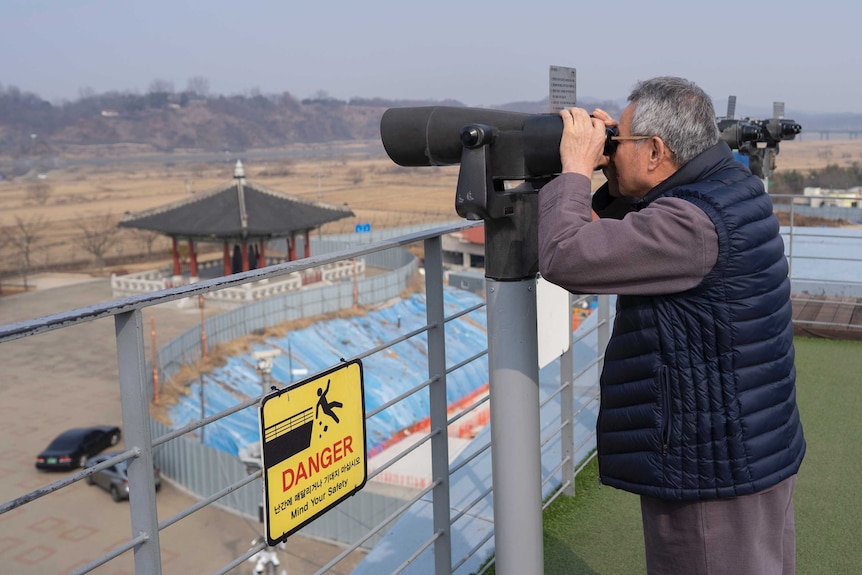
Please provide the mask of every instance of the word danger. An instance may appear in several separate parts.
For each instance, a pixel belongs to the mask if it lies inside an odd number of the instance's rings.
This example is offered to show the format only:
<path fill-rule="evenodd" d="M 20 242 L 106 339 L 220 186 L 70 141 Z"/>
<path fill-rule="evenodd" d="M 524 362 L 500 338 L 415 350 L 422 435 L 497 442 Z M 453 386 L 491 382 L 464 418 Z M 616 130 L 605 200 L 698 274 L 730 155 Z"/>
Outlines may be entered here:
<path fill-rule="evenodd" d="M 300 460 L 295 467 L 290 467 L 282 473 L 283 492 L 286 492 L 303 480 L 311 477 L 321 470 L 325 470 L 345 457 L 353 453 L 352 436 L 346 436 L 333 444 L 312 455 L 308 456 L 307 460 Z"/>

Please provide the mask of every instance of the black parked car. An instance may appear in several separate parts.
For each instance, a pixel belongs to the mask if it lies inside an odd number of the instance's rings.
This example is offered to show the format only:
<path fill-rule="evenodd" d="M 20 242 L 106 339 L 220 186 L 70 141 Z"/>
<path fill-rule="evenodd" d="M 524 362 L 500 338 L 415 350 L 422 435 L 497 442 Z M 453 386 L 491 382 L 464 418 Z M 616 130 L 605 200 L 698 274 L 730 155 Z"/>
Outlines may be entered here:
<path fill-rule="evenodd" d="M 95 484 L 101 487 L 110 493 L 114 501 L 120 501 L 129 498 L 128 469 L 128 460 L 98 471 L 87 477 L 86 482 L 91 485 Z M 86 467 L 92 467 L 120 454 L 122 452 L 112 452 L 102 454 L 92 458 L 87 462 Z M 154 467 L 154 474 L 155 490 L 158 491 L 161 485 L 160 480 L 160 473 L 158 469 Z"/>
<path fill-rule="evenodd" d="M 91 427 L 79 428 L 67 430 L 55 438 L 44 451 L 38 454 L 35 465 L 37 469 L 73 469 L 77 467 L 84 467 L 88 458 L 99 453 L 110 446 L 116 445 L 121 437 L 121 429 L 116 426 L 95 426 Z"/>

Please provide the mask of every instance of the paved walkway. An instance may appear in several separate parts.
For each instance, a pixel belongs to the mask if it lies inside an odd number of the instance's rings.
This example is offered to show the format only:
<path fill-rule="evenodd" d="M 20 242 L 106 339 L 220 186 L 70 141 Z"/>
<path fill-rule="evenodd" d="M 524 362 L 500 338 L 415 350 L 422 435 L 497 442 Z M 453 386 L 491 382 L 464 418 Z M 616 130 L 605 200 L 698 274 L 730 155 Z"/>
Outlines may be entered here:
<path fill-rule="evenodd" d="M 57 434 L 70 427 L 98 424 L 122 424 L 113 319 L 107 318 L 0 345 L 0 502 L 6 502 L 61 478 L 64 474 L 38 472 L 34 466 L 34 457 Z M 18 575 L 67 573 L 93 560 L 130 538 L 128 503 L 114 503 L 106 492 L 81 482 L 0 516 L 0 572 Z M 243 553 L 263 528 L 261 524 L 209 506 L 161 532 L 160 539 L 164 575 L 212 574 Z M 72 274 L 37 278 L 37 290 L 0 298 L 0 325 L 48 315 L 113 299 L 107 279 L 92 279 Z M 294 535 L 288 542 L 286 551 L 278 551 L 282 566 L 291 575 L 312 574 L 341 551 L 340 547 Z M 174 302 L 143 310 L 145 325 L 155 318 L 159 346 L 201 321 L 197 307 L 180 307 Z M 159 519 L 163 520 L 194 504 L 196 500 L 167 482 L 157 496 Z M 134 574 L 131 551 L 94 571 L 98 574 Z M 330 572 L 347 575 L 362 558 L 357 552 Z M 247 563 L 231 572 L 237 575 L 251 574 L 254 564 Z M 219 312 L 214 308 L 206 310 L 208 315 Z"/>

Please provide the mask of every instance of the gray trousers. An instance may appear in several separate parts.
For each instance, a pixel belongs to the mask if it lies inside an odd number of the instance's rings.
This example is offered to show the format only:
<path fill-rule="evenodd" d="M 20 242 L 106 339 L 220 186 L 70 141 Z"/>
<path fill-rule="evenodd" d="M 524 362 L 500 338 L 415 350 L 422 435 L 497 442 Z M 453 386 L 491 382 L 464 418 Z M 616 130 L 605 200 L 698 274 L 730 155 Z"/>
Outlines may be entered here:
<path fill-rule="evenodd" d="M 792 497 L 796 480 L 795 475 L 768 489 L 757 493 L 734 498 L 705 501 L 678 502 L 641 496 L 641 505 L 648 575 L 795 575 L 795 527 Z"/>

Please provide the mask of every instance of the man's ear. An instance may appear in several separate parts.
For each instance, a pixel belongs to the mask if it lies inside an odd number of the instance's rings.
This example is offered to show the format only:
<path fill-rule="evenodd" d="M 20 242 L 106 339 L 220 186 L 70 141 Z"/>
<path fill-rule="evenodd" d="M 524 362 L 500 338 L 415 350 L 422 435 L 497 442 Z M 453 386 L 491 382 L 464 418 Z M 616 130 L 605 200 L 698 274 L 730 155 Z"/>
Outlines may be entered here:
<path fill-rule="evenodd" d="M 660 168 L 664 168 L 671 167 L 675 170 L 677 166 L 673 163 L 671 151 L 659 136 L 654 136 L 647 141 L 649 148 L 649 153 L 648 166 L 650 170 L 656 170 Z"/>

